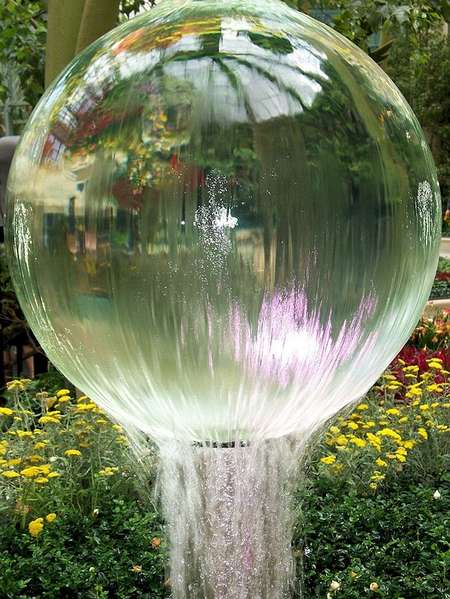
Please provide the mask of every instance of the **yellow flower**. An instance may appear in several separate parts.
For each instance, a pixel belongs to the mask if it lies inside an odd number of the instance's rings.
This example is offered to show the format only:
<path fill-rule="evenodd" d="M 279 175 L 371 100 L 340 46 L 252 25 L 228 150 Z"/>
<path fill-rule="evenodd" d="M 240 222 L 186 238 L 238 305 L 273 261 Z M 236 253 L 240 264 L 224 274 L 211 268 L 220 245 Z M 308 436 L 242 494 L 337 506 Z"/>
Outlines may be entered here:
<path fill-rule="evenodd" d="M 18 473 L 12 470 L 6 470 L 1 473 L 2 476 L 6 478 L 16 478 L 20 476 Z"/>
<path fill-rule="evenodd" d="M 60 397 L 68 395 L 70 395 L 70 390 L 66 389 L 61 389 L 56 393 L 56 397 L 60 398 Z"/>
<path fill-rule="evenodd" d="M 428 372 L 426 372 L 420 375 L 420 376 L 424 381 L 432 379 L 433 377 L 432 373 Z"/>
<path fill-rule="evenodd" d="M 386 386 L 386 388 L 387 390 L 392 391 L 396 391 L 402 386 L 401 383 L 392 383 Z"/>
<path fill-rule="evenodd" d="M 398 433 L 392 429 L 388 428 L 384 428 L 377 432 L 378 437 L 379 436 L 384 436 L 392 439 L 395 441 L 401 441 L 401 437 L 399 433 Z"/>
<path fill-rule="evenodd" d="M 375 462 L 379 467 L 387 467 L 387 462 L 386 462 L 380 458 L 377 458 Z"/>
<path fill-rule="evenodd" d="M 37 466 L 30 466 L 20 471 L 20 474 L 25 477 L 30 478 L 38 476 L 43 473 L 41 467 Z"/>
<path fill-rule="evenodd" d="M 357 430 L 359 427 L 357 423 L 353 422 L 348 422 L 346 426 L 350 429 L 353 430 Z"/>
<path fill-rule="evenodd" d="M 426 430 L 426 429 L 422 428 L 419 428 L 417 432 L 418 432 L 419 436 L 421 436 L 424 440 L 428 439 L 428 434 Z"/>
<path fill-rule="evenodd" d="M 76 449 L 69 449 L 64 452 L 65 455 L 70 457 L 75 456 L 80 456 L 82 455 L 80 451 Z"/>
<path fill-rule="evenodd" d="M 402 424 L 407 422 L 408 421 L 408 417 L 406 416 L 403 417 L 399 419 L 399 423 L 401 423 Z"/>
<path fill-rule="evenodd" d="M 131 567 L 131 571 L 135 573 L 141 573 L 142 571 L 142 567 L 139 565 L 134 565 Z"/>
<path fill-rule="evenodd" d="M 384 374 L 383 377 L 386 380 L 391 381 L 395 381 L 397 380 L 396 377 L 390 374 Z"/>
<path fill-rule="evenodd" d="M 339 435 L 336 439 L 336 444 L 340 446 L 344 447 L 347 445 L 348 441 L 345 435 Z"/>
<path fill-rule="evenodd" d="M 428 364 L 429 368 L 430 368 L 438 370 L 442 370 L 443 368 L 441 363 L 435 359 L 433 361 L 429 361 Z"/>
<path fill-rule="evenodd" d="M 420 411 L 428 411 L 430 408 L 429 404 L 421 404 L 419 407 Z"/>
<path fill-rule="evenodd" d="M 387 410 L 386 409 L 386 414 L 391 415 L 400 415 L 400 411 L 396 408 L 391 408 Z"/>
<path fill-rule="evenodd" d="M 45 461 L 44 460 L 44 458 L 42 456 L 38 455 L 33 455 L 29 456 L 28 460 L 33 463 L 37 463 Z"/>
<path fill-rule="evenodd" d="M 46 521 L 50 523 L 54 521 L 57 517 L 56 513 L 50 513 L 45 517 Z"/>
<path fill-rule="evenodd" d="M 370 591 L 377 592 L 379 589 L 379 585 L 375 582 L 371 582 L 369 587 Z"/>
<path fill-rule="evenodd" d="M 58 404 L 66 403 L 70 401 L 70 396 L 66 395 L 58 398 Z"/>
<path fill-rule="evenodd" d="M 10 416 L 11 415 L 14 413 L 12 409 L 5 407 L 0 407 L 0 415 Z"/>
<path fill-rule="evenodd" d="M 38 484 L 46 484 L 48 482 L 48 478 L 46 477 L 38 477 L 34 479 L 34 482 Z"/>
<path fill-rule="evenodd" d="M 41 441 L 34 444 L 34 449 L 38 450 L 43 449 L 45 449 L 47 444 L 48 444 L 48 441 L 45 441 L 41 442 Z"/>
<path fill-rule="evenodd" d="M 373 447 L 379 451 L 381 448 L 381 439 L 372 433 L 368 432 L 370 433 L 365 434 L 369 442 Z"/>
<path fill-rule="evenodd" d="M 42 517 L 34 520 L 29 523 L 28 528 L 29 532 L 31 536 L 36 537 L 41 533 L 44 527 L 44 520 Z"/>
<path fill-rule="evenodd" d="M 336 460 L 336 456 L 332 455 L 328 455 L 330 456 L 322 457 L 320 461 L 325 464 L 329 465 L 334 464 L 334 463 Z"/>
<path fill-rule="evenodd" d="M 406 440 L 404 441 L 403 442 L 403 447 L 406 449 L 412 449 L 414 447 L 415 443 L 414 441 L 410 440 Z"/>
<path fill-rule="evenodd" d="M 354 436 L 353 435 L 350 439 L 350 443 L 354 444 L 357 447 L 362 448 L 366 446 L 367 445 L 366 441 L 358 437 Z"/>
<path fill-rule="evenodd" d="M 31 381 L 30 379 L 22 379 L 18 380 L 14 380 L 7 382 L 7 390 L 10 391 L 23 391 L 25 390 L 27 386 Z"/>
<path fill-rule="evenodd" d="M 33 432 L 31 431 L 17 430 L 16 433 L 19 438 L 29 438 L 33 436 Z"/>
<path fill-rule="evenodd" d="M 51 478 L 55 478 L 61 476 L 60 473 L 56 472 L 51 472 L 46 476 L 50 479 Z"/>
<path fill-rule="evenodd" d="M 90 411 L 95 411 L 97 408 L 96 404 L 92 402 L 88 403 L 83 403 L 77 404 L 77 406 L 75 410 L 76 413 L 80 413 Z"/>
<path fill-rule="evenodd" d="M 100 419 L 102 418 L 95 420 L 96 423 L 101 425 L 108 424 L 108 421 L 104 419 Z M 333 428 L 332 426 L 331 428 Z"/>
<path fill-rule="evenodd" d="M 22 460 L 21 458 L 12 458 L 7 461 L 7 465 L 10 466 L 15 466 L 21 464 Z"/>
<path fill-rule="evenodd" d="M 419 369 L 420 368 L 416 365 L 410 365 L 412 366 L 407 366 L 402 369 L 404 373 L 418 373 Z"/>
<path fill-rule="evenodd" d="M 60 420 L 59 419 L 52 416 L 50 416 L 46 415 L 39 418 L 38 421 L 41 424 L 53 423 L 54 424 L 59 424 Z"/>
<path fill-rule="evenodd" d="M 441 386 L 437 384 L 433 383 L 435 384 L 428 385 L 426 388 L 427 391 L 432 392 L 438 393 L 442 393 L 443 390 Z"/>
<path fill-rule="evenodd" d="M 358 410 L 363 411 L 368 410 L 369 407 L 368 404 L 362 403 L 355 408 Z"/>

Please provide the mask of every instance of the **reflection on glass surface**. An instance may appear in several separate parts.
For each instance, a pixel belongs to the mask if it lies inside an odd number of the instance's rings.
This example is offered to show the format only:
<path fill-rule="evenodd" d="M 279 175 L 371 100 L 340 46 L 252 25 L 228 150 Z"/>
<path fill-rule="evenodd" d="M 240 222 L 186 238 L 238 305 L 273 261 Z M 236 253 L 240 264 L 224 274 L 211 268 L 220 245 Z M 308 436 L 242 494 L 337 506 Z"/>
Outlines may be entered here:
<path fill-rule="evenodd" d="M 117 28 L 83 52 L 51 87 L 32 116 L 16 156 L 9 184 L 9 239 L 15 280 L 24 310 L 50 359 L 80 388 L 116 416 L 153 435 L 198 440 L 273 437 L 307 429 L 364 393 L 406 340 L 428 295 L 437 261 L 440 214 L 439 194 L 434 166 L 419 125 L 395 86 L 367 56 L 328 28 L 276 1 L 166 0 L 148 13 Z"/>

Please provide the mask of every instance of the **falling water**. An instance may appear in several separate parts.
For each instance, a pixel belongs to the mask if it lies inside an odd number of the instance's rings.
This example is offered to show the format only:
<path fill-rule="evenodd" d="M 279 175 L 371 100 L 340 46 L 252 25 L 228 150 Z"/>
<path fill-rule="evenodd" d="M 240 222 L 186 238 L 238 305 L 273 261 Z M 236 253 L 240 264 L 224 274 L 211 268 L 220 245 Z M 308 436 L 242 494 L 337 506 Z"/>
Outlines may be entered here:
<path fill-rule="evenodd" d="M 252 444 L 235 443 L 224 446 L 210 444 L 193 446 L 182 443 L 168 443 L 161 446 L 161 477 L 164 513 L 167 523 L 170 545 L 171 583 L 175 599 L 283 599 L 291 595 L 294 571 L 291 547 L 293 516 L 290 503 L 298 462 L 299 444 L 285 438 Z"/>

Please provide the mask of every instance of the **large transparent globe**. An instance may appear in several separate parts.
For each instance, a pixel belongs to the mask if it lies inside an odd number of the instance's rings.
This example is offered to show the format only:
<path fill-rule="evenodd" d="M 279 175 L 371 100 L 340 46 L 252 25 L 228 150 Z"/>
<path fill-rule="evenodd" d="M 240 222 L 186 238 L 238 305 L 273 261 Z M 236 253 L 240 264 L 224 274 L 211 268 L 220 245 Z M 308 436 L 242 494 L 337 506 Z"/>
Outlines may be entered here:
<path fill-rule="evenodd" d="M 46 93 L 29 122 L 15 158 L 9 182 L 8 238 L 13 274 L 23 310 L 48 357 L 77 386 L 118 419 L 157 438 L 215 442 L 272 438 L 308 430 L 363 394 L 406 341 L 428 297 L 438 256 L 440 205 L 435 169 L 420 126 L 398 89 L 364 53 L 329 28 L 277 1 L 221 0 L 163 1 L 149 12 L 118 27 L 80 54 Z"/>

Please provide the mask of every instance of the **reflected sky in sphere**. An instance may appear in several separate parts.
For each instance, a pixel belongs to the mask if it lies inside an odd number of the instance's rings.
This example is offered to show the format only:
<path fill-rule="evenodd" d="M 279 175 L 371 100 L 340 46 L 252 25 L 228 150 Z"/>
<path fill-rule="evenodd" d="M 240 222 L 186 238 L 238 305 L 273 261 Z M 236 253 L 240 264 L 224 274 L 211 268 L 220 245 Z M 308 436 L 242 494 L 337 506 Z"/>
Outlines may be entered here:
<path fill-rule="evenodd" d="M 9 181 L 8 241 L 13 277 L 23 309 L 48 358 L 77 386 L 117 419 L 154 437 L 199 441 L 252 440 L 308 431 L 366 391 L 406 341 L 428 296 L 437 263 L 440 228 L 440 200 L 435 168 L 419 124 L 397 88 L 362 51 L 325 26 L 277 1 L 165 0 L 149 12 L 116 28 L 79 55 L 45 94 L 32 116 L 16 154 Z"/>

